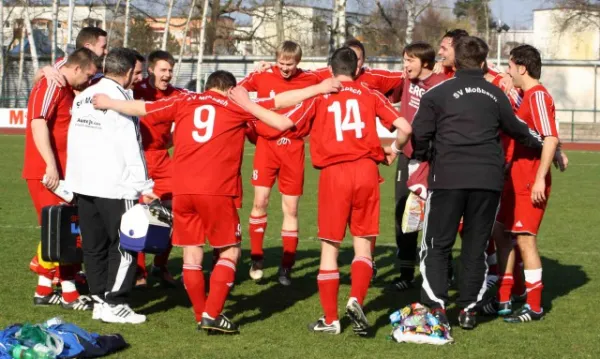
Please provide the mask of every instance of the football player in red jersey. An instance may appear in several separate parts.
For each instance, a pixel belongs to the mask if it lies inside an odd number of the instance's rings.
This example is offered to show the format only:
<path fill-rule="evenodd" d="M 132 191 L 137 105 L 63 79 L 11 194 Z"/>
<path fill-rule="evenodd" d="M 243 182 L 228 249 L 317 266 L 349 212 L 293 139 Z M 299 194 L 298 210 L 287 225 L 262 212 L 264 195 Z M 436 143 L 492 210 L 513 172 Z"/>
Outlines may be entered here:
<path fill-rule="evenodd" d="M 299 127 L 299 123 L 312 124 L 310 135 L 310 149 L 313 166 L 320 170 L 318 198 L 318 236 L 321 240 L 321 261 L 317 280 L 324 316 L 308 327 L 312 331 L 339 335 L 341 330 L 337 310 L 337 303 L 339 287 L 339 274 L 337 260 L 340 246 L 348 226 L 354 238 L 353 242 L 355 255 L 351 268 L 352 288 L 346 310 L 353 322 L 353 330 L 360 335 L 366 334 L 369 325 L 362 308 L 372 276 L 371 240 L 379 234 L 379 208 L 380 200 L 378 163 L 385 162 L 385 155 L 377 134 L 376 115 L 388 129 L 398 128 L 397 146 L 402 147 L 409 137 L 411 128 L 383 95 L 354 80 L 359 71 L 356 53 L 346 46 L 335 51 L 330 62 L 336 79 L 341 81 L 342 88 L 338 93 L 318 96 L 303 102 L 290 117 Z M 246 98 L 242 106 L 250 101 Z"/>
<path fill-rule="evenodd" d="M 101 62 L 101 58 L 107 54 L 107 32 L 100 28 L 96 27 L 85 27 L 80 30 L 77 36 L 75 45 L 76 49 L 83 48 L 88 48 L 99 58 L 99 62 Z M 57 59 L 54 65 L 48 65 L 40 69 L 35 75 L 33 81 L 34 84 L 38 82 L 43 76 L 48 80 L 62 86 L 66 85 L 64 77 L 60 76 L 58 69 L 66 63 L 68 57 L 64 57 Z M 97 70 L 99 74 L 103 73 L 100 65 Z"/>
<path fill-rule="evenodd" d="M 154 192 L 159 196 L 162 201 L 170 201 L 172 197 L 172 170 L 171 159 L 168 151 L 172 144 L 172 137 L 171 133 L 173 118 L 161 120 L 151 114 L 141 118 L 140 128 L 146 162 L 148 167 L 149 175 L 155 182 Z M 165 51 L 157 50 L 148 54 L 148 77 L 137 84 L 134 89 L 134 98 L 146 101 L 154 101 L 178 96 L 183 93 L 188 93 L 185 89 L 175 87 L 170 84 L 172 78 L 175 61 L 172 55 Z M 168 286 L 174 286 L 176 282 L 168 271 L 167 266 L 170 249 L 159 255 L 155 255 L 151 273 L 160 279 L 162 284 Z M 137 277 L 136 286 L 146 286 L 148 274 L 146 267 L 146 258 L 144 253 L 139 253 L 137 265 Z"/>
<path fill-rule="evenodd" d="M 255 280 L 262 278 L 264 265 L 263 243 L 267 225 L 267 210 L 271 189 L 277 179 L 282 198 L 283 221 L 281 234 L 283 245 L 283 254 L 278 275 L 278 279 L 281 284 L 287 286 L 291 284 L 291 270 L 295 262 L 298 243 L 298 203 L 303 191 L 304 177 L 305 145 L 303 137 L 309 132 L 294 128 L 284 133 L 272 132 L 267 134 L 258 132 L 252 177 L 252 184 L 255 188 L 254 201 L 249 220 L 249 229 L 252 262 L 250 270 L 250 277 Z M 276 49 L 276 64 L 266 71 L 252 73 L 239 83 L 250 92 L 255 91 L 259 98 L 273 97 L 277 94 L 285 91 L 305 88 L 317 84 L 322 80 L 313 72 L 301 70 L 298 65 L 302 57 L 302 51 L 299 45 L 291 41 L 285 41 Z"/>
<path fill-rule="evenodd" d="M 238 179 L 247 123 L 257 118 L 281 132 L 296 125 L 288 117 L 265 109 L 274 107 L 276 101 L 268 98 L 262 106 L 253 103 L 245 104 L 245 110 L 227 97 L 227 92 L 236 85 L 235 77 L 227 71 L 215 71 L 207 80 L 205 93 L 173 97 L 154 102 L 112 100 L 107 97 L 97 97 L 94 101 L 97 108 L 114 110 L 130 115 L 145 116 L 150 114 L 161 120 L 175 119 L 173 169 L 173 177 L 178 179 L 173 184 L 173 245 L 183 247 L 183 275 L 185 287 L 192 303 L 199 329 L 229 333 L 238 333 L 239 327 L 222 314 L 225 301 L 234 280 L 236 267 L 240 254 L 241 227 L 234 199 L 239 195 Z M 211 246 L 219 249 L 219 259 L 211 274 L 209 296 L 205 298 L 204 277 L 202 270 L 203 248 L 206 238 Z"/>
<path fill-rule="evenodd" d="M 402 71 L 394 71 L 382 69 L 371 68 L 364 65 L 366 54 L 364 46 L 359 40 L 351 39 L 346 41 L 343 46 L 351 48 L 357 54 L 359 73 L 356 78 L 356 81 L 365 83 L 368 87 L 385 95 L 389 93 L 396 88 L 401 87 L 402 83 L 405 78 L 405 73 Z M 320 69 L 314 70 L 322 79 L 333 77 L 330 67 L 325 67 Z"/>
<path fill-rule="evenodd" d="M 66 86 L 60 87 L 50 83 L 43 77 L 32 89 L 28 104 L 23 177 L 27 182 L 28 189 L 38 216 L 38 223 L 41 223 L 41 212 L 43 207 L 60 204 L 62 200 L 52 192 L 64 177 L 66 161 L 67 132 L 71 118 L 71 109 L 74 97 L 73 89 L 82 89 L 96 73 L 96 56 L 90 49 L 82 48 L 70 54 L 65 64 L 59 71 L 64 78 Z M 79 295 L 74 282 L 76 267 L 72 265 L 62 265 L 41 260 L 41 247 L 38 245 L 38 253 L 29 267 L 38 275 L 38 284 L 33 300 L 35 305 L 61 304 L 65 309 L 80 310 L 92 310 L 91 299 Z M 56 273 L 62 286 L 62 298 L 52 290 L 52 281 Z M 55 273 L 58 266 L 61 271 Z"/>
<path fill-rule="evenodd" d="M 413 42 L 405 47 L 403 52 L 404 66 L 407 78 L 402 85 L 396 88 L 390 98 L 393 103 L 400 102 L 400 114 L 411 124 L 419 107 L 420 100 L 424 93 L 432 87 L 446 80 L 446 76 L 442 74 L 436 74 L 432 72 L 435 61 L 435 51 L 432 46 L 424 42 Z M 409 171 L 408 167 L 412 154 L 412 147 L 409 141 L 398 158 L 395 192 L 396 202 L 396 242 L 398 250 L 397 254 L 400 268 L 400 277 L 394 280 L 393 284 L 394 288 L 401 291 L 413 287 L 416 258 L 418 232 L 408 233 L 403 233 L 401 227 L 402 218 L 409 193 L 407 183 Z"/>
<path fill-rule="evenodd" d="M 555 116 L 555 107 L 552 97 L 540 82 L 542 63 L 539 51 L 530 45 L 522 45 L 515 48 L 510 52 L 509 73 L 516 87 L 524 91 L 522 103 L 517 112 L 517 116 L 528 124 L 530 128 L 539 132 L 543 139 L 544 145 L 541 155 L 519 145 L 515 144 L 509 180 L 503 194 L 503 203 L 510 203 L 501 210 L 501 221 L 505 224 L 506 230 L 516 236 L 518 245 L 524 264 L 525 285 L 527 292 L 527 299 L 524 307 L 504 319 L 508 322 L 517 323 L 543 319 L 544 315 L 541 300 L 542 288 L 542 267 L 537 245 L 537 235 L 547 204 L 551 187 L 551 179 L 550 168 L 559 142 L 558 135 L 558 126 Z M 505 237 L 496 244 L 502 249 L 501 263 L 505 263 L 504 277 L 511 277 L 514 259 L 514 252 L 510 237 Z M 507 314 L 511 312 L 510 299 L 512 282 L 503 278 L 498 293 L 498 298 L 501 308 L 505 308 Z"/>
<path fill-rule="evenodd" d="M 370 88 L 384 94 L 388 94 L 396 88 L 401 88 L 405 75 L 403 71 L 393 71 L 382 69 L 375 69 L 364 66 L 366 56 L 366 52 L 363 44 L 358 39 L 351 39 L 345 42 L 344 46 L 351 48 L 355 52 L 358 59 L 358 63 L 359 73 L 355 80 L 365 84 Z M 332 78 L 333 75 L 330 67 L 326 67 L 311 71 L 316 74 L 322 79 Z M 259 65 L 258 72 L 265 71 L 272 65 L 264 62 Z M 371 243 L 372 247 L 372 253 L 374 253 L 376 242 L 374 239 Z M 373 267 L 374 278 L 377 271 L 374 260 Z"/>

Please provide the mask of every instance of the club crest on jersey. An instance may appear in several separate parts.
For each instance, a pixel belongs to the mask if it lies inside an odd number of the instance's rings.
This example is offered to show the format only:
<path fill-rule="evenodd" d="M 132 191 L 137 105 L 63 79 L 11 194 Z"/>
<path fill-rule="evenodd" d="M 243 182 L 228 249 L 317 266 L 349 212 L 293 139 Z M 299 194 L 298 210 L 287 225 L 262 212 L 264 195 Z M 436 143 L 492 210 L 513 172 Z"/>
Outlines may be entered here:
<path fill-rule="evenodd" d="M 409 93 L 421 98 L 426 91 L 426 90 L 413 83 L 410 83 L 409 89 Z"/>

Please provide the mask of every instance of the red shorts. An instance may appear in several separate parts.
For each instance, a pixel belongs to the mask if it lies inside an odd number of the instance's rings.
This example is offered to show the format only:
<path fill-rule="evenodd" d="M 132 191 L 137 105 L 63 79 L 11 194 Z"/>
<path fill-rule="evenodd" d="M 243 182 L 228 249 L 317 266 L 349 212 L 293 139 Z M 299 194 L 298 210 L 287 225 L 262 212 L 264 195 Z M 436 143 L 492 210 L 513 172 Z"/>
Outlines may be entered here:
<path fill-rule="evenodd" d="M 353 162 L 346 162 L 326 167 L 320 172 L 318 192 L 318 237 L 323 240 L 335 242 L 340 242 L 344 239 L 347 227 L 349 224 L 351 235 L 359 237 L 367 237 L 378 236 L 379 232 L 380 200 L 379 173 L 377 164 L 369 159 L 361 159 Z"/>
<path fill-rule="evenodd" d="M 53 192 L 49 190 L 42 184 L 40 179 L 26 179 L 27 183 L 28 189 L 36 211 L 38 218 L 38 224 L 41 225 L 41 214 L 42 208 L 48 206 L 57 205 L 65 201 L 58 197 Z"/>
<path fill-rule="evenodd" d="M 203 246 L 207 237 L 210 245 L 214 248 L 228 247 L 240 243 L 241 239 L 241 226 L 237 210 L 235 207 L 233 197 L 213 195 L 178 195 L 173 197 L 173 213 L 174 217 L 172 241 L 174 246 L 186 247 L 193 246 Z"/>
<path fill-rule="evenodd" d="M 546 203 L 541 206 L 534 205 L 531 199 L 531 193 L 523 192 L 519 193 L 515 193 L 514 189 L 508 184 L 504 189 L 501 200 L 500 209 L 497 217 L 497 221 L 504 224 L 507 232 L 515 234 L 528 234 L 537 236 L 545 211 L 547 205 L 551 190 L 549 186 L 546 187 Z"/>
<path fill-rule="evenodd" d="M 259 137 L 257 142 L 252 177 L 252 185 L 271 188 L 274 184 L 276 179 L 278 179 L 279 190 L 282 194 L 292 196 L 300 196 L 303 192 L 305 155 L 305 145 L 303 139 L 292 139 L 282 138 L 278 140 L 269 140 Z"/>
<path fill-rule="evenodd" d="M 243 192 L 243 187 L 242 178 L 241 176 L 242 175 L 238 176 L 238 190 L 239 196 L 238 196 L 234 198 L 234 202 L 236 209 L 240 209 L 242 208 Z"/>

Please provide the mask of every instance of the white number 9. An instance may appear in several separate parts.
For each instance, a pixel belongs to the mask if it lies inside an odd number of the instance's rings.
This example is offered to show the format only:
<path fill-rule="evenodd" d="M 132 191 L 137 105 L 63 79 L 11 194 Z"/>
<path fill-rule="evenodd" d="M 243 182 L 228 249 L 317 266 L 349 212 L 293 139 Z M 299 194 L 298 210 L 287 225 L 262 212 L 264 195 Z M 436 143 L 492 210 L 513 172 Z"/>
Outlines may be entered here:
<path fill-rule="evenodd" d="M 194 123 L 195 127 L 199 130 L 205 130 L 203 135 L 199 133 L 202 131 L 193 131 L 192 136 L 195 141 L 201 143 L 207 142 L 212 136 L 214 127 L 215 117 L 215 108 L 210 105 L 204 105 L 197 108 L 194 113 Z"/>

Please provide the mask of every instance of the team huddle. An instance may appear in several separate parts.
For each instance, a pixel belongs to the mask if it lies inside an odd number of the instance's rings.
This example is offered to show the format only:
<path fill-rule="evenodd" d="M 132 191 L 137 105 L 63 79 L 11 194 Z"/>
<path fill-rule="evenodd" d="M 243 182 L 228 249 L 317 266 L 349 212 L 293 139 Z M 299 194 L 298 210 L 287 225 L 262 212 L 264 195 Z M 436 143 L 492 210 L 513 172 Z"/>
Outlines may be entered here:
<path fill-rule="evenodd" d="M 409 192 L 406 183 L 412 174 L 410 163 L 414 160 L 411 122 L 418 116 L 421 99 L 429 90 L 455 76 L 454 45 L 470 37 L 462 30 L 452 30 L 443 37 L 439 51 L 442 61 L 436 65 L 436 52 L 429 43 L 413 42 L 404 48 L 404 71 L 390 71 L 364 67 L 365 48 L 354 38 L 332 54 L 328 67 L 311 71 L 298 68 L 303 52 L 298 44 L 287 40 L 276 49 L 274 64 L 263 64 L 239 83 L 231 73 L 219 70 L 210 75 L 201 94 L 171 86 L 174 56 L 158 49 L 145 57 L 130 49 L 106 49 L 106 32 L 97 28 L 83 28 L 77 38 L 76 51 L 40 72 L 28 103 L 24 175 L 40 222 L 42 208 L 62 202 L 53 192 L 62 180 L 75 193 L 80 215 L 85 268 L 91 297 L 78 294 L 76 282 L 86 283 L 80 265 L 42 261 L 39 249 L 30 266 L 38 276 L 34 305 L 60 304 L 65 309 L 93 311 L 93 317 L 107 322 L 140 323 L 147 319 L 127 306 L 127 294 L 133 286 L 146 286 L 148 277 L 144 253 L 124 253 L 118 245 L 118 220 L 107 221 L 102 213 L 114 203 L 97 199 L 124 200 L 127 209 L 132 201 L 172 203 L 172 245 L 183 248 L 182 280 L 193 308 L 198 329 L 228 333 L 239 333 L 239 327 L 222 313 L 241 257 L 241 224 L 238 212 L 242 204 L 241 166 L 246 139 L 256 145 L 251 182 L 255 190 L 249 225 L 251 256 L 249 275 L 254 281 L 263 278 L 264 260 L 263 244 L 268 221 L 267 209 L 273 185 L 277 182 L 282 199 L 282 255 L 277 278 L 281 285 L 290 286 L 299 243 L 298 206 L 304 188 L 305 142 L 308 138 L 312 166 L 319 170 L 317 221 L 322 250 L 317 281 L 323 315 L 308 327 L 312 331 L 339 335 L 338 295 L 340 280 L 337 258 L 349 226 L 355 254 L 351 266 L 351 292 L 345 308 L 356 334 L 365 336 L 370 328 L 363 307 L 372 278 L 377 274 L 374 253 L 380 225 L 380 164 L 391 165 L 397 158 L 396 221 L 401 219 Z M 525 147 L 500 133 L 506 160 L 505 183 L 494 232 L 487 251 L 489 269 L 486 280 L 489 288 L 498 282 L 497 297 L 480 301 L 475 308 L 463 308 L 461 326 L 468 329 L 464 318 L 479 313 L 504 316 L 507 322 L 522 322 L 543 319 L 541 264 L 535 241 L 550 192 L 550 165 L 557 154 L 558 134 L 552 98 L 538 80 L 542 72 L 539 51 L 525 44 L 512 50 L 507 74 L 499 73 L 480 63 L 483 77 L 506 92 L 515 113 L 544 142 L 542 151 Z M 105 142 L 89 146 L 105 146 L 105 152 L 134 152 L 121 164 L 130 178 L 127 187 L 87 194 L 85 187 L 96 180 L 98 189 L 108 186 L 91 174 L 97 169 L 83 167 L 86 135 L 103 127 L 94 121 L 114 113 L 117 134 L 128 147 L 113 149 Z M 397 222 L 396 233 L 400 274 L 393 287 L 402 291 L 414 286 L 418 233 L 403 233 Z M 170 250 L 155 256 L 150 273 L 167 286 L 177 285 L 167 268 Z M 207 295 L 202 265 L 206 241 L 213 247 L 214 263 Z M 106 229 L 84 230 L 83 212 L 104 219 Z M 377 120 L 397 136 L 392 143 L 382 145 L 377 132 Z M 445 303 L 430 305 L 434 314 L 449 327 L 445 312 Z M 512 303 L 525 300 L 527 305 L 513 312 Z M 145 61 L 149 77 L 141 78 Z M 91 248 L 100 245 L 106 237 L 106 249 Z M 104 166 L 100 157 L 95 162 L 98 169 Z M 401 102 L 399 112 L 391 102 Z M 52 288 L 60 283 L 61 293 Z M 86 218 L 87 229 L 94 225 Z M 252 100 L 248 92 L 257 92 Z"/>

